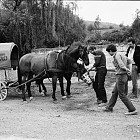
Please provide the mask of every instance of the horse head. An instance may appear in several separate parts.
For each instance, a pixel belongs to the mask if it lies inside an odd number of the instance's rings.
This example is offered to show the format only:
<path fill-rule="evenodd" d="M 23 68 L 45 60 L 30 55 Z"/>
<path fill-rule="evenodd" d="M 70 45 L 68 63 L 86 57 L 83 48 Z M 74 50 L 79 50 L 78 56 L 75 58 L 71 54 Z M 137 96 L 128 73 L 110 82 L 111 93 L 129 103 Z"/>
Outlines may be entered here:
<path fill-rule="evenodd" d="M 75 42 L 70 46 L 68 47 L 66 51 L 67 53 L 68 54 L 72 57 L 76 59 L 77 61 L 80 57 L 82 59 L 85 65 L 89 65 L 89 59 L 88 54 L 87 47 L 86 47 L 80 42 Z"/>
<path fill-rule="evenodd" d="M 88 54 L 87 47 L 83 46 L 85 45 L 80 45 L 78 49 L 79 49 L 79 53 L 80 57 L 78 58 L 81 58 L 86 66 L 89 65 L 89 59 Z"/>

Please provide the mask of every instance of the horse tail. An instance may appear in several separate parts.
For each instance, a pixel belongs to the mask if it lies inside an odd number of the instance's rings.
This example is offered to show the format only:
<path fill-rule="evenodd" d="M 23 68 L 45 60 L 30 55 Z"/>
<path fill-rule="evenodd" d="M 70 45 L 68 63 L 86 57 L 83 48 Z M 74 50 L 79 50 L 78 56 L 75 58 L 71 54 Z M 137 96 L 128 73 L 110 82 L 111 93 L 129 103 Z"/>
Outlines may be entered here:
<path fill-rule="evenodd" d="M 20 68 L 18 63 L 17 75 L 18 76 L 18 80 L 19 86 L 22 82 L 22 78 Z M 19 88 L 21 91 L 21 86 Z"/>

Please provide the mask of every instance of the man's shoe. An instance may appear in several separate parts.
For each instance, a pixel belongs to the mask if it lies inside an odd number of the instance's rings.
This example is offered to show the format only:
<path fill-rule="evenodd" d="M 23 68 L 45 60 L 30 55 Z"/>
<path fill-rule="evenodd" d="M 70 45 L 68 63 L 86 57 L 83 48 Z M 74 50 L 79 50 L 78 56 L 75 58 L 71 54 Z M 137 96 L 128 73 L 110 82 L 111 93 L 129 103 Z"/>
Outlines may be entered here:
<path fill-rule="evenodd" d="M 113 112 L 113 108 L 107 108 L 107 107 L 102 111 L 107 112 Z"/>
<path fill-rule="evenodd" d="M 136 96 L 138 95 L 135 95 L 132 93 L 128 95 L 128 98 L 133 99 L 139 98 Z"/>
<path fill-rule="evenodd" d="M 134 99 L 130 99 L 130 101 L 138 102 L 140 100 L 137 98 L 132 98 Z"/>
<path fill-rule="evenodd" d="M 125 115 L 137 115 L 137 111 L 136 110 L 134 111 L 125 113 Z"/>
<path fill-rule="evenodd" d="M 102 103 L 97 106 L 99 107 L 103 107 L 107 105 L 107 103 Z"/>

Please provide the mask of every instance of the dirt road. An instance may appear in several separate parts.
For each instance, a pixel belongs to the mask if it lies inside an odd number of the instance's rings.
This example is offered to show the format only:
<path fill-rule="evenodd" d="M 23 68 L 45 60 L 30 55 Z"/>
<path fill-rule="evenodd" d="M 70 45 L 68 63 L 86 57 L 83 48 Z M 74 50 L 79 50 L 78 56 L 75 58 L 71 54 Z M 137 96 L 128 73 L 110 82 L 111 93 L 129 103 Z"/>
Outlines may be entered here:
<path fill-rule="evenodd" d="M 99 108 L 96 103 L 95 93 L 91 87 L 89 87 L 84 83 L 72 83 L 71 89 L 73 97 L 67 100 L 61 100 L 59 85 L 57 88 L 57 102 L 53 102 L 51 96 L 52 91 L 51 84 L 46 84 L 48 91 L 48 97 L 43 97 L 39 95 L 37 87 L 32 87 L 33 94 L 34 98 L 31 102 L 23 103 L 19 95 L 16 91 L 12 90 L 6 100 L 0 103 L 0 140 L 140 140 L 140 114 L 133 116 L 125 116 L 124 114 L 127 110 L 119 98 L 113 112 L 114 113 L 106 113 L 101 110 L 104 108 Z M 106 87 L 108 99 L 110 98 L 111 92 L 114 84 L 112 79 L 106 82 Z M 133 102 L 139 112 L 140 112 L 140 100 Z M 129 83 L 129 87 L 131 90 L 131 83 Z"/>

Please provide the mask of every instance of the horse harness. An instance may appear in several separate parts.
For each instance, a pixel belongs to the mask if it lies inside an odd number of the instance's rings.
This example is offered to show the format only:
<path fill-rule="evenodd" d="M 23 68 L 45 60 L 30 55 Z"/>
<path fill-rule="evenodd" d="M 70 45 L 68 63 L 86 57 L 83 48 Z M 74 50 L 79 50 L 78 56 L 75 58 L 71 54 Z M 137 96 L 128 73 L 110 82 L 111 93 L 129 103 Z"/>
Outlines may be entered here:
<path fill-rule="evenodd" d="M 61 73 L 59 72 L 63 73 L 61 72 L 66 73 L 70 73 L 74 71 L 72 70 L 68 71 L 70 70 L 67 71 L 58 69 L 58 65 L 59 55 L 62 54 L 62 61 L 61 61 L 64 66 L 65 66 L 65 61 L 64 57 L 65 55 L 70 58 L 67 59 L 71 59 L 71 62 L 75 63 L 73 62 L 77 63 L 75 59 L 73 58 L 68 54 L 67 55 L 67 50 L 64 50 L 60 52 L 56 52 L 57 56 L 56 57 L 56 62 L 55 60 L 56 64 L 55 62 L 55 68 L 51 69 L 49 69 L 47 61 L 46 61 L 49 55 L 49 52 L 45 57 L 44 62 L 44 66 L 45 66 L 44 70 L 40 73 L 33 79 L 36 79 L 37 80 L 42 78 L 46 76 L 49 77 L 49 73 L 47 72 L 52 72 Z M 80 71 L 78 67 L 77 71 Z"/>
<path fill-rule="evenodd" d="M 67 54 L 65 50 L 64 50 L 60 52 L 56 52 L 57 56 L 56 57 L 56 62 L 55 60 L 56 64 L 55 62 L 55 68 L 50 69 L 49 70 L 48 65 L 47 61 L 46 61 L 49 55 L 49 52 L 45 57 L 44 63 L 45 69 L 44 70 L 47 75 L 47 72 L 59 72 L 57 73 L 62 72 L 68 73 L 73 71 L 66 71 L 58 69 L 58 67 L 59 55 L 62 54 L 62 58 L 61 56 L 62 60 L 61 62 L 65 67 L 65 61 L 64 57 L 65 55 L 70 58 L 67 58 L 73 60 L 70 62 L 75 62 L 76 64 L 76 60 L 69 55 Z"/>
<path fill-rule="evenodd" d="M 57 52 L 56 65 L 56 69 L 59 70 L 58 67 L 59 56 L 61 55 L 61 60 L 60 60 L 63 66 L 66 66 L 66 67 L 63 68 L 65 69 L 61 71 L 64 73 L 74 72 L 71 70 L 70 69 L 73 63 L 76 63 L 76 60 L 66 53 L 66 50 L 64 50 L 62 51 L 58 53 Z M 66 64 L 66 60 L 65 56 L 69 57 L 66 59 L 71 61 L 70 62 L 70 64 L 68 61 L 69 67 L 67 67 Z M 67 68 L 68 68 L 68 69 L 67 70 Z M 65 72 L 65 70 L 66 70 L 66 71 Z"/>

